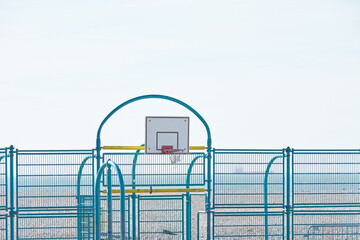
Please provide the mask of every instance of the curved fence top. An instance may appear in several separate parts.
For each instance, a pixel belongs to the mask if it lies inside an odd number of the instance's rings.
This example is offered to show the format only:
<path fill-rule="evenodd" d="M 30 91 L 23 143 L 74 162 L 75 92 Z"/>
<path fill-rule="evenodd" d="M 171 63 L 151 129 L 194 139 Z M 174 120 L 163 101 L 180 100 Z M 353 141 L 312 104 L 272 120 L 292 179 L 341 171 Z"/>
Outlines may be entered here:
<path fill-rule="evenodd" d="M 99 151 L 101 147 L 101 142 L 100 138 L 101 134 L 101 131 L 103 127 L 109 118 L 119 110 L 125 106 L 129 104 L 140 100 L 149 99 L 162 99 L 174 102 L 181 105 L 189 110 L 195 115 L 198 117 L 198 118 L 203 124 L 206 130 L 207 134 L 207 147 L 209 151 L 211 148 L 211 136 L 210 129 L 207 123 L 203 117 L 194 109 L 189 105 L 175 98 L 163 95 L 142 95 L 144 96 L 139 96 L 128 100 L 118 106 L 109 113 L 104 119 L 101 123 L 99 127 L 97 132 L 96 149 Z"/>

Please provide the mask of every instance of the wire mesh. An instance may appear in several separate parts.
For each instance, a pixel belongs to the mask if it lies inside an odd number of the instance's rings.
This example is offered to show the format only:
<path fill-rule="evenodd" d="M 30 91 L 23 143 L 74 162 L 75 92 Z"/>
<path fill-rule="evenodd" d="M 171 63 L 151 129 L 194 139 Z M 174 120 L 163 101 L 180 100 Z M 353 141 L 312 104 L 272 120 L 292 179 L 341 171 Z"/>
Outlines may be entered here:
<path fill-rule="evenodd" d="M 53 213 L 35 214 L 19 214 L 17 218 L 17 239 L 77 239 L 77 225 L 76 227 L 77 216 L 76 212 L 72 213 Z"/>
<path fill-rule="evenodd" d="M 191 209 L 191 224 L 186 225 L 191 227 L 191 238 L 189 239 L 196 239 L 197 235 L 198 235 L 197 222 L 197 213 L 200 212 L 204 212 L 205 210 L 205 194 L 191 194 L 191 203 L 190 201 Z M 188 221 L 188 219 L 185 219 L 185 221 Z M 185 231 L 188 231 L 188 229 L 185 229 Z"/>
<path fill-rule="evenodd" d="M 6 150 L 4 149 L 0 149 L 0 239 L 7 239 L 7 235 L 8 225 L 6 214 L 7 214 L 6 209 L 7 211 L 7 193 L 8 189 L 7 184 L 7 161 Z"/>
<path fill-rule="evenodd" d="M 17 205 L 18 211 L 31 211 L 64 210 L 77 210 L 77 183 L 78 173 L 82 160 L 88 156 L 92 156 L 92 152 L 31 152 L 19 151 L 17 155 Z M 88 195 L 92 195 L 93 179 L 93 164 L 91 160 L 86 163 L 81 179 L 81 194 Z"/>
<path fill-rule="evenodd" d="M 78 238 L 83 239 L 93 239 L 94 235 L 94 197 L 91 195 L 80 195 L 79 203 L 79 207 L 77 213 Z"/>
<path fill-rule="evenodd" d="M 8 225 L 6 215 L 0 215 L 0 239 L 7 239 L 7 231 Z"/>
<path fill-rule="evenodd" d="M 295 207 L 329 207 L 333 206 L 344 207 L 354 207 L 359 206 L 360 195 L 360 155 L 358 150 L 354 151 L 296 151 L 295 149 L 293 156 L 293 203 Z"/>
<path fill-rule="evenodd" d="M 93 165 L 93 151 L 17 151 L 16 168 L 16 174 L 17 218 L 17 239 L 88 239 L 92 237 L 92 230 L 87 231 L 86 228 L 91 228 L 93 213 L 91 209 L 93 185 L 94 166 Z M 82 173 L 79 194 L 77 183 L 80 166 L 82 162 L 87 157 L 91 157 L 86 163 Z M 78 200 L 80 204 L 78 207 Z"/>
<path fill-rule="evenodd" d="M 192 168 L 190 179 L 190 186 L 195 186 L 204 185 L 205 181 L 205 176 L 204 153 L 193 153 L 181 155 L 181 161 L 172 165 L 168 155 L 164 154 L 124 153 L 104 153 L 104 161 L 110 159 L 119 165 L 123 175 L 125 186 L 132 186 L 133 184 L 136 186 L 185 186 L 186 184 L 188 170 L 191 163 L 196 157 L 200 157 L 196 161 Z M 113 178 L 113 186 L 119 186 L 118 180 L 115 175 Z M 104 182 L 106 186 L 107 180 L 104 176 Z M 136 174 L 133 180 L 133 172 Z"/>
<path fill-rule="evenodd" d="M 120 220 L 120 196 L 112 196 L 112 227 L 113 239 L 120 239 L 121 228 L 120 225 L 121 221 Z M 108 223 L 108 209 L 107 200 L 106 196 L 102 196 L 104 197 L 101 197 L 101 234 L 102 238 L 106 239 L 107 237 Z M 130 224 L 130 205 L 129 196 L 126 196 L 125 212 L 126 232 L 126 239 L 130 239 L 130 231 L 131 233 Z"/>
<path fill-rule="evenodd" d="M 265 214 L 261 213 L 237 212 L 213 212 L 213 223 L 214 233 L 213 239 L 256 239 L 256 240 L 265 238 L 265 224 L 264 220 Z M 281 212 L 276 213 L 272 212 L 274 213 L 268 214 L 268 239 L 284 239 L 284 218 Z"/>
<path fill-rule="evenodd" d="M 331 212 L 294 212 L 293 217 L 293 235 L 294 239 L 304 240 L 313 239 L 311 240 L 326 239 L 348 239 L 346 240 L 355 239 L 360 239 L 360 223 L 359 211 L 341 211 L 335 210 Z"/>
<path fill-rule="evenodd" d="M 283 156 L 282 150 L 277 150 L 259 151 L 253 150 L 249 151 L 243 150 L 214 150 L 214 183 L 213 187 L 214 195 L 213 203 L 215 208 L 264 208 L 264 186 L 265 172 L 270 160 L 276 156 Z M 275 161 L 272 165 L 268 177 L 268 182 L 267 186 L 268 190 L 268 208 L 283 207 L 284 197 L 284 164 L 283 157 Z"/>
<path fill-rule="evenodd" d="M 1 215 L 1 210 L 6 210 L 7 208 L 7 190 L 8 192 L 7 183 L 7 160 L 6 151 L 0 149 L 0 213 Z"/>
<path fill-rule="evenodd" d="M 184 239 L 184 195 L 164 195 L 160 196 L 138 196 L 138 235 L 139 239 Z"/>

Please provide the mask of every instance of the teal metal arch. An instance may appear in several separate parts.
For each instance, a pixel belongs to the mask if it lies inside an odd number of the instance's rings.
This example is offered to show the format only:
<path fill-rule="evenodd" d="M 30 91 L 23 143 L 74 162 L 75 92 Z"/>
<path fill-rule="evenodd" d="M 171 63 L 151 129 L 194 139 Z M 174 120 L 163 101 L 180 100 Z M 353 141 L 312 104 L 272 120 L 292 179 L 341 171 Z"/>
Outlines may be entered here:
<path fill-rule="evenodd" d="M 268 177 L 270 170 L 271 167 L 275 160 L 279 158 L 284 158 L 284 156 L 282 155 L 280 156 L 276 156 L 272 158 L 268 164 L 265 172 L 264 183 L 264 218 L 265 236 L 265 240 L 268 240 Z"/>
<path fill-rule="evenodd" d="M 118 165 L 109 159 L 108 161 L 101 165 L 98 172 L 96 177 L 95 188 L 95 240 L 101 240 L 101 220 L 100 213 L 101 215 L 100 196 L 100 183 L 101 177 L 105 168 L 108 167 L 108 181 L 110 180 L 108 184 L 108 213 L 111 219 L 111 211 L 112 213 L 111 204 L 111 195 L 112 191 L 111 186 L 111 174 L 110 167 L 113 166 L 118 176 L 120 187 L 120 235 L 122 240 L 125 239 L 125 186 L 122 173 Z M 109 239 L 112 239 L 112 233 L 111 222 L 108 221 L 108 230 L 110 235 Z"/>
<path fill-rule="evenodd" d="M 207 155 L 206 155 L 208 167 L 207 176 L 207 192 L 206 211 L 208 212 L 207 217 L 207 238 L 210 239 L 210 226 L 211 218 L 210 214 L 211 204 L 210 200 L 211 198 L 211 155 L 212 145 L 211 134 L 209 126 L 203 117 L 193 108 L 189 105 L 184 102 L 172 97 L 164 95 L 159 95 L 152 94 L 148 95 L 144 95 L 140 96 L 130 99 L 119 105 L 115 108 L 104 118 L 99 127 L 97 132 L 96 147 L 97 165 L 97 169 L 99 169 L 101 156 L 101 131 L 103 127 L 108 120 L 112 116 L 119 110 L 131 103 L 141 100 L 150 99 L 161 99 L 170 101 L 178 104 L 184 107 L 194 114 L 197 118 L 201 121 L 205 128 L 207 133 Z"/>
<path fill-rule="evenodd" d="M 191 196 L 189 192 L 187 192 L 186 195 L 186 239 L 189 240 L 191 239 Z M 191 174 L 193 167 L 198 159 L 204 156 L 196 156 L 192 161 L 189 166 L 186 179 L 186 188 L 187 190 L 190 186 L 190 180 Z"/>
<path fill-rule="evenodd" d="M 104 118 L 99 127 L 97 133 L 96 147 L 98 164 L 96 168 L 99 168 L 100 162 L 101 140 L 101 131 L 103 127 L 110 117 L 114 115 L 117 111 L 129 104 L 140 100 L 149 99 L 162 99 L 174 102 L 186 108 L 194 114 L 203 124 L 206 130 L 207 134 L 207 149 L 210 154 L 211 148 L 211 134 L 210 129 L 207 123 L 203 117 L 193 108 L 189 105 L 175 98 L 163 95 L 143 95 L 128 100 L 121 104 L 115 108 Z"/>
<path fill-rule="evenodd" d="M 93 156 L 89 156 L 85 158 L 84 158 L 82 162 L 78 171 L 77 180 L 77 214 L 78 212 L 77 221 L 77 233 L 78 239 L 82 239 L 82 233 L 81 235 L 82 229 L 81 221 L 82 217 L 81 215 L 83 208 L 81 205 L 81 194 L 80 190 L 81 186 L 81 179 L 83 170 L 85 166 L 85 165 L 89 159 L 93 159 Z"/>

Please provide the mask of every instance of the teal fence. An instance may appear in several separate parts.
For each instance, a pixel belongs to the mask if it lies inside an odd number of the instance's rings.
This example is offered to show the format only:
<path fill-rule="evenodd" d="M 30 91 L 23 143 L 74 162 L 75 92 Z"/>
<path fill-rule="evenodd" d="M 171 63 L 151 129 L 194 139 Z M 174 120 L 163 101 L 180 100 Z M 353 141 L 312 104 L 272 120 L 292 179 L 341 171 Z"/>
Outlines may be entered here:
<path fill-rule="evenodd" d="M 173 166 L 166 155 L 146 155 L 140 152 L 130 153 L 103 153 L 101 159 L 104 164 L 110 159 L 121 171 L 121 176 L 127 190 L 133 189 L 135 193 L 127 193 L 124 198 L 125 205 L 124 234 L 126 239 L 305 239 L 360 239 L 360 150 L 301 150 L 288 148 L 271 150 L 212 149 L 212 165 L 208 165 L 206 153 L 193 153 L 183 156 L 182 161 Z M 96 201 L 94 189 L 97 168 L 95 150 L 61 150 L 46 151 L 16 150 L 12 148 L 0 149 L 0 239 L 96 239 Z M 113 193 L 109 201 L 109 194 L 101 193 L 99 205 L 100 209 L 98 226 L 100 239 L 108 239 L 111 230 L 111 239 L 119 239 L 121 235 L 121 206 L 122 196 L 118 193 Z M 119 177 L 115 174 L 111 175 L 111 185 L 106 170 L 100 177 L 102 190 L 110 188 L 119 189 Z M 204 193 L 188 193 L 180 191 L 190 188 L 206 188 L 210 179 L 211 183 L 210 200 L 207 199 L 209 191 Z M 155 189 L 179 189 L 179 192 L 164 193 L 156 193 Z"/>

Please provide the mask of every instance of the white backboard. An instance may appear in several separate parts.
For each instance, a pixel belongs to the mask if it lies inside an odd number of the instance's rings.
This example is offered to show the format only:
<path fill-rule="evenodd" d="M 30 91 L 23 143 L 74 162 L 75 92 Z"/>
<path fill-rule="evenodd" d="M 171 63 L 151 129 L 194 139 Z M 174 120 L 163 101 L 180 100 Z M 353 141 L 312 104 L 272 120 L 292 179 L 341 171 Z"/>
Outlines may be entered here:
<path fill-rule="evenodd" d="M 145 152 L 147 154 L 162 154 L 162 146 L 171 146 L 175 149 L 182 150 L 182 153 L 189 153 L 189 117 L 146 117 Z"/>

